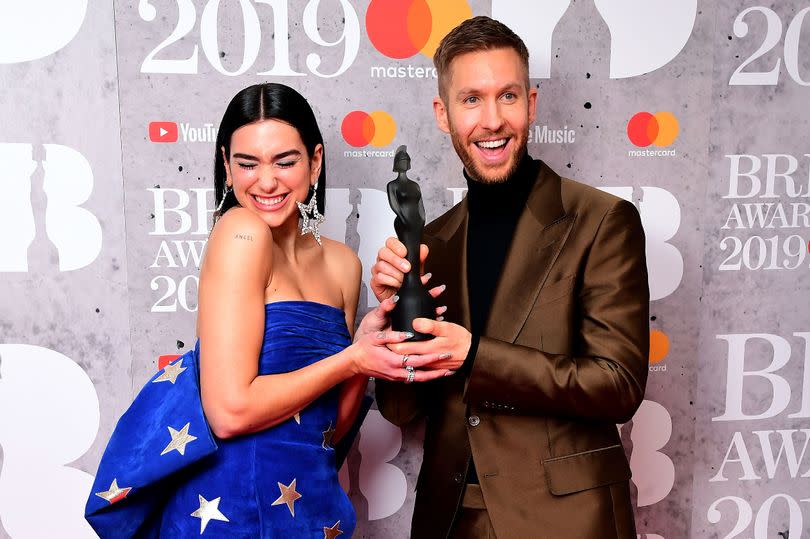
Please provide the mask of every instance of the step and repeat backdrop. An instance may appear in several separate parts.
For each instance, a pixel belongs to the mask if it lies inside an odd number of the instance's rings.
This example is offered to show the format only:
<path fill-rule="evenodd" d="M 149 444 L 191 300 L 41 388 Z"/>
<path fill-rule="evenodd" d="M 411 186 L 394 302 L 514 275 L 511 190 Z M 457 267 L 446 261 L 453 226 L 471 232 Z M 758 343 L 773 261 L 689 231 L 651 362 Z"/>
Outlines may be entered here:
<path fill-rule="evenodd" d="M 646 229 L 651 294 L 649 382 L 645 401 L 631 422 L 618 426 L 632 467 L 638 534 L 643 539 L 699 538 L 810 538 L 810 150 L 810 15 L 808 0 L 711 2 L 692 0 L 286 0 L 6 0 L 0 8 L 0 537 L 93 537 L 81 514 L 99 458 L 116 421 L 143 383 L 165 362 L 194 345 L 198 269 L 212 221 L 214 140 L 225 105 L 239 89 L 258 82 L 279 81 L 297 89 L 312 103 L 324 134 L 328 174 L 326 234 L 356 249 L 365 267 L 359 313 L 376 305 L 367 285 L 375 253 L 394 229 L 385 191 L 396 145 L 407 144 L 431 219 L 465 196 L 461 166 L 447 137 L 435 127 L 431 103 L 437 87 L 431 56 L 441 38 L 460 21 L 482 13 L 502 20 L 524 38 L 530 50 L 530 78 L 539 90 L 537 122 L 530 128 L 529 151 L 561 173 L 634 202 Z M 371 409 L 340 477 L 358 511 L 358 537 L 407 538 L 421 453 L 422 427 L 396 428 Z"/>

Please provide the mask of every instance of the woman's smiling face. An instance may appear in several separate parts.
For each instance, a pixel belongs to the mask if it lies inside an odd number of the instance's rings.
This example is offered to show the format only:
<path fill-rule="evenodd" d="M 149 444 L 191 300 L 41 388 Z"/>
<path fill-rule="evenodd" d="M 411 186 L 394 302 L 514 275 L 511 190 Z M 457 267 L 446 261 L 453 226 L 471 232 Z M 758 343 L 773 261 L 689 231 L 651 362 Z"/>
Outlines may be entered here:
<path fill-rule="evenodd" d="M 234 131 L 230 144 L 230 155 L 225 155 L 225 165 L 228 185 L 233 188 L 235 197 L 241 206 L 259 215 L 269 227 L 276 228 L 293 218 L 297 224 L 298 216 L 296 201 L 305 202 L 310 188 L 316 183 L 320 172 L 323 153 L 322 145 L 317 145 L 312 156 L 309 155 L 297 129 L 287 123 L 270 119 L 247 124 Z"/>

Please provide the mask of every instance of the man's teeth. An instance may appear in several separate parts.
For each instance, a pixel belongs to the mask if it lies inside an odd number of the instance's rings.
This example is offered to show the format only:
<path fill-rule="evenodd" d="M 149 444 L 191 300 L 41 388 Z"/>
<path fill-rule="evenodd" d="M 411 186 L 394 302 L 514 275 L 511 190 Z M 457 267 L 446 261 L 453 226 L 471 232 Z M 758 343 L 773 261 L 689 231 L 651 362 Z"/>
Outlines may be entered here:
<path fill-rule="evenodd" d="M 505 139 L 498 139 L 500 140 L 484 141 L 480 141 L 476 143 L 479 147 L 490 149 L 498 148 L 506 144 L 507 140 Z"/>
<path fill-rule="evenodd" d="M 284 199 L 286 195 L 282 195 L 277 197 L 271 198 L 265 198 L 254 195 L 255 200 L 264 205 L 274 205 L 280 203 Z"/>

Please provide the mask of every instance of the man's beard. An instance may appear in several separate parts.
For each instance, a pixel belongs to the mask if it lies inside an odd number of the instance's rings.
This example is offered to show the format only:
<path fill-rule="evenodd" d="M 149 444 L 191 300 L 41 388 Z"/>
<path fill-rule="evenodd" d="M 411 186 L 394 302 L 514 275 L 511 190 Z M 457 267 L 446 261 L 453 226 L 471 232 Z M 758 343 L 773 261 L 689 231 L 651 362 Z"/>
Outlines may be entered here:
<path fill-rule="evenodd" d="M 510 157 L 512 160 L 511 164 L 507 171 L 501 176 L 493 178 L 488 177 L 482 173 L 477 166 L 472 156 L 456 131 L 451 128 L 450 131 L 451 139 L 454 149 L 461 160 L 465 170 L 470 178 L 480 183 L 493 184 L 504 183 L 515 173 L 519 166 L 521 158 L 527 151 L 528 131 L 523 138 L 522 142 L 512 154 Z M 517 140 L 513 135 L 512 139 Z"/>

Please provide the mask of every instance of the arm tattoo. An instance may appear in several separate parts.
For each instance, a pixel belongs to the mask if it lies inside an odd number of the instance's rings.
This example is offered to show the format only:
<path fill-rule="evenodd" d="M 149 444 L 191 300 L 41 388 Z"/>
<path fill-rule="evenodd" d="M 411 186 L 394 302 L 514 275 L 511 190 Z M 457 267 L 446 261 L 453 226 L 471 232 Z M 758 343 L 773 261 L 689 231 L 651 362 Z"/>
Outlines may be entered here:
<path fill-rule="evenodd" d="M 253 241 L 254 238 L 252 234 L 236 234 L 233 239 L 240 239 L 248 241 Z"/>

